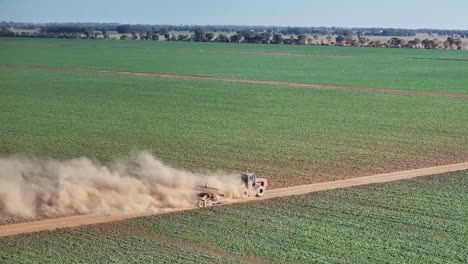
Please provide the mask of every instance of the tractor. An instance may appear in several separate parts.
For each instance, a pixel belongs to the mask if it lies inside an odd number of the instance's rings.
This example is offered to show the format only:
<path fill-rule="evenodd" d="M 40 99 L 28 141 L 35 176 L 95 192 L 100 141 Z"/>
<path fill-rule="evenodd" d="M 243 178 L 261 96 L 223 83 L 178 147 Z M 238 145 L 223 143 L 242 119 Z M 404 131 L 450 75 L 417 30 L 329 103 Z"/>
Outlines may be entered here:
<path fill-rule="evenodd" d="M 241 174 L 241 182 L 242 180 L 241 187 L 242 187 L 241 194 L 241 198 L 247 198 L 254 195 L 258 197 L 262 197 L 265 193 L 268 186 L 268 180 L 264 178 L 259 178 L 253 173 L 246 173 L 248 172 Z"/>
<path fill-rule="evenodd" d="M 268 186 L 268 180 L 263 178 L 259 178 L 253 173 L 242 173 L 241 176 L 241 181 L 240 188 L 241 198 L 244 199 L 254 195 L 258 197 L 262 197 L 265 193 Z M 203 207 L 207 207 L 224 203 L 226 200 L 225 195 L 220 193 L 219 189 L 210 187 L 206 184 L 205 186 L 198 186 L 197 189 L 198 192 L 196 206 L 201 208 Z"/>

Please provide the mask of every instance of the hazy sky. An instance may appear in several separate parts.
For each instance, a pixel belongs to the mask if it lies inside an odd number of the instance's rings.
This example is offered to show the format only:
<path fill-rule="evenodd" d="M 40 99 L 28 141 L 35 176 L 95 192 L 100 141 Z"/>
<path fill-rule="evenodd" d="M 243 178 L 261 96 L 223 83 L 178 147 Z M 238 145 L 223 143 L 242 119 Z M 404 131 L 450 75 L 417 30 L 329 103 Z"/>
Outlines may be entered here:
<path fill-rule="evenodd" d="M 320 0 L 189 0 L 128 0 L 124 1 L 112 0 L 0 0 L 0 20 L 20 22 L 106 22 L 156 24 L 219 24 L 254 25 L 318 26 L 365 27 L 371 26 L 388 27 L 417 28 L 468 29 L 468 0 L 453 0 L 449 1 L 431 0 Z"/>

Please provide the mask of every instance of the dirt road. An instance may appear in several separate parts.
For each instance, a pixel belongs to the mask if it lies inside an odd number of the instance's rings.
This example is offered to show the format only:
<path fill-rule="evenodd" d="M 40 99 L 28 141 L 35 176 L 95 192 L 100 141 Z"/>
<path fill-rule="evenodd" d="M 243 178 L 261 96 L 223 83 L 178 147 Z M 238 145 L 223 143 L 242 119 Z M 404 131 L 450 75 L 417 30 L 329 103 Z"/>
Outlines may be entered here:
<path fill-rule="evenodd" d="M 321 191 L 337 189 L 364 185 L 394 181 L 424 176 L 464 170 L 468 170 L 468 163 L 463 163 L 434 167 L 403 171 L 362 177 L 344 180 L 335 181 L 278 189 L 270 190 L 263 198 L 251 198 L 243 200 L 238 200 L 232 201 L 226 204 L 244 203 L 251 201 L 256 201 L 288 196 L 297 195 Z M 68 228 L 86 225 L 104 223 L 138 217 L 154 215 L 154 213 L 144 213 L 142 214 L 136 214 L 116 216 L 102 215 L 83 215 L 51 219 L 25 223 L 15 224 L 0 226 L 0 237 L 5 236 L 9 236 L 26 233 L 38 232 L 48 230 L 53 230 L 59 228 Z M 169 212 L 188 210 L 196 210 L 193 208 L 173 210 Z"/>
<path fill-rule="evenodd" d="M 188 79 L 203 80 L 228 82 L 247 83 L 258 84 L 279 85 L 286 86 L 305 87 L 323 89 L 334 89 L 345 90 L 366 91 L 400 94 L 435 96 L 458 98 L 463 98 L 468 99 L 468 94 L 422 91 L 406 90 L 387 88 L 377 88 L 352 86 L 310 83 L 290 82 L 280 81 L 243 79 L 233 78 L 215 77 L 191 75 L 168 74 L 164 73 L 158 73 L 138 72 L 115 70 L 108 70 L 87 68 L 69 67 L 50 66 L 38 65 L 0 64 L 0 67 L 13 68 L 19 68 L 40 69 L 47 70 L 68 71 L 102 73 L 125 75 L 144 76 L 178 79 Z"/>

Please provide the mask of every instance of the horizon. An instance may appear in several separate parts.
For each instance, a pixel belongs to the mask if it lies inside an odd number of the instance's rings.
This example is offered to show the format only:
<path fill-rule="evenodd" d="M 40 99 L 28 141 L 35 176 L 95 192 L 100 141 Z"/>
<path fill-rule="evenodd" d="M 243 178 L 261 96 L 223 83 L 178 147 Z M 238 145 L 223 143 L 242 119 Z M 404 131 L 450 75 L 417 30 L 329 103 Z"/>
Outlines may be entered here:
<path fill-rule="evenodd" d="M 206 0 L 200 3 L 186 0 L 179 0 L 170 2 L 143 0 L 131 2 L 115 1 L 106 0 L 97 2 L 89 0 L 77 1 L 67 1 L 45 0 L 40 3 L 29 0 L 20 0 L 14 1 L 0 0 L 0 21 L 23 23 L 106 23 L 160 25 L 215 25 L 301 27 L 372 28 L 429 29 L 450 30 L 466 30 L 468 26 L 460 19 L 464 14 L 464 10 L 468 9 L 468 2 L 456 1 L 449 6 L 441 6 L 434 0 L 416 0 L 409 3 L 402 0 L 396 0 L 390 3 L 377 3 L 366 0 L 358 0 L 351 3 L 338 0 L 322 1 L 311 3 L 305 0 L 297 0 L 286 3 L 278 1 L 256 0 L 257 1 L 238 0 L 236 5 L 231 5 L 225 1 Z"/>

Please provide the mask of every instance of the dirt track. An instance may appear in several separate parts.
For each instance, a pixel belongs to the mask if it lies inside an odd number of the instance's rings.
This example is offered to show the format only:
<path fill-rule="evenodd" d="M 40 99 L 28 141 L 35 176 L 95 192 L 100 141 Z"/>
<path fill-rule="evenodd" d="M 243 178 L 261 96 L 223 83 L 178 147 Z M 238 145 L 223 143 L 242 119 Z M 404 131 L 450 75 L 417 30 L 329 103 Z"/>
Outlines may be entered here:
<path fill-rule="evenodd" d="M 258 201 L 275 198 L 309 193 L 364 185 L 394 181 L 424 176 L 464 170 L 468 170 L 468 163 L 463 163 L 434 167 L 389 173 L 350 179 L 337 181 L 329 182 L 278 189 L 270 190 L 263 198 L 251 198 L 243 200 L 238 200 L 232 201 L 226 204 L 243 203 L 253 201 Z M 51 219 L 25 223 L 15 224 L 0 226 L 0 237 L 5 236 L 10 236 L 25 233 L 30 233 L 49 230 L 53 230 L 59 228 L 68 228 L 86 225 L 104 223 L 144 216 L 154 215 L 154 213 L 145 213 L 143 214 L 137 214 L 117 216 L 101 215 L 83 215 Z M 194 208 L 171 210 L 170 212 L 188 210 L 194 210 Z"/>
<path fill-rule="evenodd" d="M 326 84 L 320 84 L 308 83 L 260 80 L 216 77 L 189 75 L 168 74 L 162 73 L 157 73 L 137 72 L 114 70 L 106 70 L 86 68 L 49 66 L 39 65 L 20 65 L 0 64 L 0 67 L 15 68 L 20 68 L 41 69 L 63 71 L 91 72 L 96 73 L 105 73 L 125 75 L 145 76 L 149 76 L 165 78 L 182 79 L 187 79 L 206 80 L 243 83 L 264 84 L 303 87 L 329 89 L 364 91 L 381 92 L 387 93 L 402 94 L 417 95 L 436 96 L 458 98 L 468 98 L 468 94 L 463 94 L 439 92 L 418 91 L 384 88 L 360 87 L 354 86 L 332 85 Z"/>

